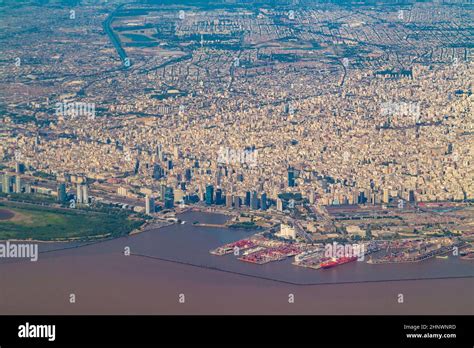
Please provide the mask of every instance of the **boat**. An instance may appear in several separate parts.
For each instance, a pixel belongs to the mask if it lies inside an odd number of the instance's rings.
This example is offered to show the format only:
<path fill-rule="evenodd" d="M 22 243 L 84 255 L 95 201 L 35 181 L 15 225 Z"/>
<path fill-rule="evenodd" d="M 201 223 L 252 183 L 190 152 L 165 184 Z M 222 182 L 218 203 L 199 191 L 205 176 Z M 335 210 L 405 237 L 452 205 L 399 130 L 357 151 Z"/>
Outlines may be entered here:
<path fill-rule="evenodd" d="M 306 259 L 314 257 L 321 253 L 321 251 L 319 250 L 309 250 L 311 251 L 306 251 L 302 253 L 295 255 L 295 262 L 300 262 Z"/>
<path fill-rule="evenodd" d="M 264 248 L 259 246 L 259 247 L 248 249 L 243 252 L 243 256 L 247 256 L 247 255 L 266 249 Z"/>
<path fill-rule="evenodd" d="M 441 259 L 448 259 L 448 256 L 446 255 L 439 255 L 437 256 L 436 257 L 436 258 Z"/>
<path fill-rule="evenodd" d="M 328 261 L 324 262 L 320 264 L 320 268 L 325 269 L 331 268 L 335 266 L 341 265 L 347 263 L 357 260 L 357 256 L 353 256 L 355 257 L 348 257 L 334 258 Z"/>

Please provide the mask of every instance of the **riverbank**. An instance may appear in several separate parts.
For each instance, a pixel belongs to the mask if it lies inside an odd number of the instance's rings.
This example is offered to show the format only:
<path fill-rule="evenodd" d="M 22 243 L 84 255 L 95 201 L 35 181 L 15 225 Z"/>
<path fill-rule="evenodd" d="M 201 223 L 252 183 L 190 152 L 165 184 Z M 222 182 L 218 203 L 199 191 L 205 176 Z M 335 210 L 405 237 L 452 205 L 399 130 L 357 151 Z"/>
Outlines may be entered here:
<path fill-rule="evenodd" d="M 92 241 L 126 235 L 141 226 L 145 220 L 134 214 L 122 211 L 103 208 L 94 210 L 89 208 L 85 209 L 69 209 L 62 207 L 56 207 L 25 202 L 13 202 L 2 200 L 0 204 L 0 208 L 13 213 L 13 217 L 0 220 L 0 240 L 13 240 L 55 242 L 65 242 Z"/>

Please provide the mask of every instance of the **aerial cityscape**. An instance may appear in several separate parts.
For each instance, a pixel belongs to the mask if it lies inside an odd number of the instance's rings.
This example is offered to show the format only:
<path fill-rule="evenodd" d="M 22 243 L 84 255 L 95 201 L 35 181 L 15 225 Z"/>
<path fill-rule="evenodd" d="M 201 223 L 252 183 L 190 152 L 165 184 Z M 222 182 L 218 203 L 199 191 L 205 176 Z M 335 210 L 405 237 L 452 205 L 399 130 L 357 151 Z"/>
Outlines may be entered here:
<path fill-rule="evenodd" d="M 473 100 L 474 10 L 472 0 L 415 1 L 243 0 L 141 0 L 1 0 L 0 5 L 0 84 L 0 269 L 5 283 L 0 303 L 1 314 L 106 313 L 177 314 L 474 314 L 474 107 Z"/>

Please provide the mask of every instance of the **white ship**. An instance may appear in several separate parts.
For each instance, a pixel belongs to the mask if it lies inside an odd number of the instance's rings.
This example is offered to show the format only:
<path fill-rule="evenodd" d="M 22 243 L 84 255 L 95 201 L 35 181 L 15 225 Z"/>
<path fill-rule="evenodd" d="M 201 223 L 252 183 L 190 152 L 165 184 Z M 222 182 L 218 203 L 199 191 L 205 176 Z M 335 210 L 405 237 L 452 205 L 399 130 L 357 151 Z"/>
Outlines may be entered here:
<path fill-rule="evenodd" d="M 311 258 L 319 255 L 322 252 L 319 250 L 309 250 L 295 255 L 295 262 L 297 263 L 309 258 Z"/>
<path fill-rule="evenodd" d="M 258 246 L 260 247 L 257 247 L 245 250 L 242 254 L 244 256 L 260 251 L 265 249 L 265 248 Z"/>

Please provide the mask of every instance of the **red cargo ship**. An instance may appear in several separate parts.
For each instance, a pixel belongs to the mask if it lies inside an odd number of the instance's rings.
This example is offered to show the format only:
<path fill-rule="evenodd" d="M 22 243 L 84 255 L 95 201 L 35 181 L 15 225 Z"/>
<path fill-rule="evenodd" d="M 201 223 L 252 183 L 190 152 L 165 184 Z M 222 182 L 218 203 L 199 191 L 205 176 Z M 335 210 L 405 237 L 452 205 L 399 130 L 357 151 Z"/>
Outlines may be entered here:
<path fill-rule="evenodd" d="M 351 262 L 357 260 L 357 259 L 356 255 L 355 257 L 343 257 L 336 259 L 332 259 L 332 260 L 321 263 L 320 266 L 321 268 L 326 269 L 339 265 Z"/>

